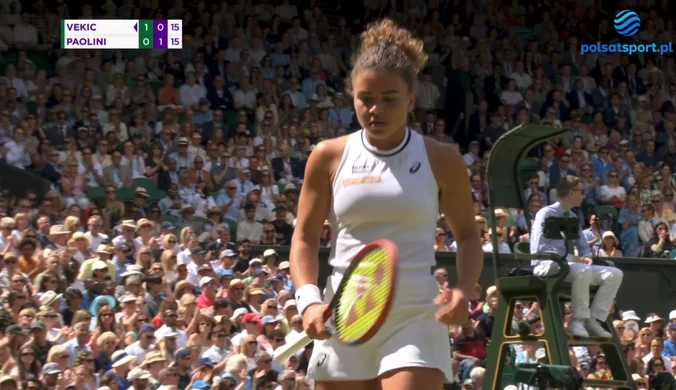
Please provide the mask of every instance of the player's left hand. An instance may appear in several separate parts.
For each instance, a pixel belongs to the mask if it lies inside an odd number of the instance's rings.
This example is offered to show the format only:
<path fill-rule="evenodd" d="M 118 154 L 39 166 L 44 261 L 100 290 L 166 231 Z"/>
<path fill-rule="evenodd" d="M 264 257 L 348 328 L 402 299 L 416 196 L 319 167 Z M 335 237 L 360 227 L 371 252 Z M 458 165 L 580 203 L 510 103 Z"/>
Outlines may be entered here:
<path fill-rule="evenodd" d="M 448 325 L 463 325 L 469 321 L 469 302 L 464 293 L 458 289 L 447 289 L 440 294 L 435 300 L 435 304 L 440 307 L 436 314 L 436 319 Z"/>

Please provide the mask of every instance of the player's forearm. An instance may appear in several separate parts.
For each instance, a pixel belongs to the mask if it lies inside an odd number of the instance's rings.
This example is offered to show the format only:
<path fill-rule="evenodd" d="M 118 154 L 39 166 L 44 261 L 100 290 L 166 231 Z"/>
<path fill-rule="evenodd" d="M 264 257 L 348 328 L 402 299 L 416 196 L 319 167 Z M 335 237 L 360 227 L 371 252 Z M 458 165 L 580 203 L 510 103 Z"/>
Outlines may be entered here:
<path fill-rule="evenodd" d="M 473 234 L 458 240 L 458 249 L 456 259 L 456 263 L 458 282 L 458 288 L 464 292 L 467 297 L 471 296 L 479 279 L 483 266 L 483 262 L 484 254 L 482 248 L 481 241 L 478 235 Z"/>
<path fill-rule="evenodd" d="M 316 285 L 318 281 L 318 259 L 319 237 L 308 237 L 300 231 L 296 231 L 293 235 L 290 250 L 290 257 L 289 257 L 291 277 L 295 288 L 297 289 L 304 285 L 309 284 Z"/>

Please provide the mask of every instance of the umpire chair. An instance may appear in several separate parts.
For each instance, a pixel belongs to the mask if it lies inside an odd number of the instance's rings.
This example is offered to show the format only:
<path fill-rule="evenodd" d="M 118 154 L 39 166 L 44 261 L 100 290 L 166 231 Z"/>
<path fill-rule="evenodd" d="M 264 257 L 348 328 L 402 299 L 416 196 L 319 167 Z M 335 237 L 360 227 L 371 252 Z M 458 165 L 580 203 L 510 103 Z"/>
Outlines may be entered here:
<path fill-rule="evenodd" d="M 547 364 L 542 368 L 555 370 L 555 366 L 570 366 L 569 348 L 573 346 L 599 346 L 605 355 L 613 380 L 584 380 L 584 386 L 623 389 L 636 389 L 619 341 L 611 322 L 606 320 L 613 339 L 569 336 L 564 329 L 563 303 L 570 300 L 571 284 L 564 281 L 570 272 L 566 257 L 551 253 L 531 254 L 529 244 L 516 244 L 514 256 L 499 256 L 498 251 L 497 236 L 493 234 L 493 265 L 495 272 L 498 302 L 486 366 L 483 389 L 495 389 L 504 388 L 503 369 L 508 359 L 507 349 L 513 345 L 539 344 L 545 347 Z M 486 173 L 490 179 L 489 196 L 489 221 L 493 232 L 497 228 L 494 214 L 496 206 L 528 210 L 524 196 L 522 175 L 520 162 L 532 148 L 549 139 L 564 133 L 569 129 L 559 129 L 529 124 L 525 124 L 512 129 L 497 140 L 491 151 Z M 540 317 L 545 330 L 533 336 L 529 331 L 512 332 L 512 318 L 517 300 L 535 300 L 539 301 Z M 575 240 L 580 235 L 578 223 L 561 218 L 554 218 L 546 222 L 544 234 L 549 239 Z M 530 260 L 554 260 L 561 269 L 556 275 L 542 277 L 532 275 Z M 506 260 L 513 259 L 517 261 L 517 266 L 506 273 L 504 268 Z M 596 258 L 594 264 L 611 265 Z M 527 262 L 528 266 L 522 267 L 520 262 Z M 530 219 L 526 219 L 530 231 Z M 498 265 L 503 266 L 502 273 Z M 551 383 L 550 388 L 557 387 Z"/>

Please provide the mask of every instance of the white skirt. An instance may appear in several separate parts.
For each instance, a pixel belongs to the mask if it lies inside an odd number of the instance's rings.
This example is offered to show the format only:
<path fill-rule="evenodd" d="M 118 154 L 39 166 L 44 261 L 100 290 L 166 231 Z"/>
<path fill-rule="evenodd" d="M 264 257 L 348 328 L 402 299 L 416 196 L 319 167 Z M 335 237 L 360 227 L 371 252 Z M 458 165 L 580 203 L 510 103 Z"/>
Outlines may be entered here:
<path fill-rule="evenodd" d="M 437 290 L 436 283 L 432 275 L 428 274 L 423 278 L 399 278 L 395 300 L 387 319 L 376 335 L 366 343 L 355 346 L 346 346 L 334 338 L 315 342 L 308 369 L 308 375 L 316 381 L 360 381 L 374 379 L 389 371 L 409 367 L 422 367 L 438 369 L 445 375 L 447 381 L 451 381 L 453 377 L 450 341 L 447 326 L 435 320 L 433 300 Z M 331 301 L 341 276 L 331 276 L 327 285 L 324 302 Z M 425 296 L 424 300 L 414 299 L 420 304 L 412 305 L 411 295 Z"/>

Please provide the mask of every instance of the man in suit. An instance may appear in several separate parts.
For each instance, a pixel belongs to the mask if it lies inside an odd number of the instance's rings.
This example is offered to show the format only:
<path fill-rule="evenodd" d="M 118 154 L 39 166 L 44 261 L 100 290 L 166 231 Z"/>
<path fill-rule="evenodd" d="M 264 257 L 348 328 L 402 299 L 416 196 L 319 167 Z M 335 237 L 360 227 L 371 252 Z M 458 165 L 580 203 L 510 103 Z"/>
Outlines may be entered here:
<path fill-rule="evenodd" d="M 609 127 L 614 127 L 617 123 L 617 119 L 620 114 L 624 112 L 624 107 L 621 106 L 621 98 L 616 92 L 611 95 L 610 103 L 609 107 L 605 108 L 604 113 L 604 123 Z"/>
<path fill-rule="evenodd" d="M 60 169 L 58 163 L 60 156 L 59 152 L 55 150 L 51 150 L 45 162 L 45 164 L 40 174 L 44 178 L 52 183 L 53 185 L 58 187 L 60 178 L 61 178 Z"/>
<path fill-rule="evenodd" d="M 225 49 L 220 49 L 216 54 L 212 60 L 208 62 L 208 68 L 211 75 L 218 76 L 216 75 L 225 76 L 226 74 L 227 62 L 225 59 Z"/>
<path fill-rule="evenodd" d="M 67 119 L 67 114 L 63 111 L 57 111 L 56 114 L 56 121 L 50 125 L 45 128 L 45 134 L 47 138 L 50 142 L 53 147 L 60 149 L 63 147 L 65 139 L 68 138 L 75 138 L 76 134 L 72 127 L 68 124 Z"/>
<path fill-rule="evenodd" d="M 172 184 L 178 184 L 179 178 L 176 159 L 169 157 L 165 157 L 164 164 L 166 165 L 158 172 L 158 188 L 164 191 L 168 191 Z"/>
<path fill-rule="evenodd" d="M 533 195 L 539 197 L 539 201 L 543 204 L 548 204 L 548 200 L 546 194 L 540 190 L 538 186 L 539 184 L 539 177 L 537 173 L 533 173 L 529 178 L 527 183 L 527 187 L 524 191 L 524 199 L 528 199 Z"/>
<path fill-rule="evenodd" d="M 290 146 L 284 142 L 280 147 L 280 157 L 275 158 L 271 161 L 274 177 L 276 181 L 282 184 L 289 183 L 296 183 L 300 181 L 301 171 L 300 169 L 301 165 L 299 159 L 290 156 L 291 152 Z"/>
<path fill-rule="evenodd" d="M 210 172 L 203 169 L 204 165 L 204 158 L 201 156 L 197 156 L 193 161 L 193 166 L 190 170 L 190 174 L 191 180 L 196 186 L 196 188 L 202 191 L 202 193 L 207 194 L 214 190 L 214 183 L 211 176 Z"/>
<path fill-rule="evenodd" d="M 549 170 L 550 187 L 552 188 L 549 195 L 549 199 L 554 200 L 556 188 L 559 181 L 563 178 L 567 176 L 575 176 L 577 175 L 575 171 L 568 168 L 570 161 L 570 154 L 564 153 L 559 156 L 557 164 L 552 164 Z"/>
<path fill-rule="evenodd" d="M 567 100 L 569 101 L 571 110 L 577 110 L 581 109 L 586 112 L 590 114 L 593 109 L 593 98 L 591 94 L 584 91 L 584 82 L 582 78 L 578 78 L 575 82 L 574 87 L 572 91 L 568 93 Z"/>
<path fill-rule="evenodd" d="M 106 186 L 114 186 L 117 188 L 127 188 L 132 186 L 132 176 L 130 166 L 121 164 L 122 158 L 122 153 L 118 150 L 116 150 L 111 153 L 111 158 L 112 164 L 103 170 L 104 182 Z"/>
<path fill-rule="evenodd" d="M 500 99 L 500 95 L 503 90 L 503 88 L 509 81 L 506 77 L 502 76 L 502 67 L 498 64 L 494 64 L 493 69 L 493 73 L 489 76 L 484 79 L 484 93 L 487 100 L 489 104 L 489 108 L 491 111 L 496 110 L 499 105 L 501 104 Z"/>
<path fill-rule="evenodd" d="M 637 76 L 637 69 L 636 64 L 630 63 L 627 69 L 628 74 L 627 77 L 627 83 L 629 91 L 631 96 L 636 97 L 642 95 L 646 92 L 646 89 L 642 78 Z"/>
<path fill-rule="evenodd" d="M 213 120 L 207 122 L 202 125 L 202 144 L 206 147 L 212 138 L 216 130 L 221 129 L 223 132 L 223 138 L 225 139 L 229 138 L 229 129 L 225 122 L 224 115 L 224 111 L 218 107 L 213 110 Z"/>
<path fill-rule="evenodd" d="M 225 80 L 224 76 L 220 75 L 216 75 L 214 79 L 213 85 L 208 87 L 207 93 L 206 97 L 211 104 L 211 108 L 215 110 L 218 109 L 225 111 L 229 111 L 234 109 L 234 102 L 233 97 L 230 91 L 226 87 Z"/>

